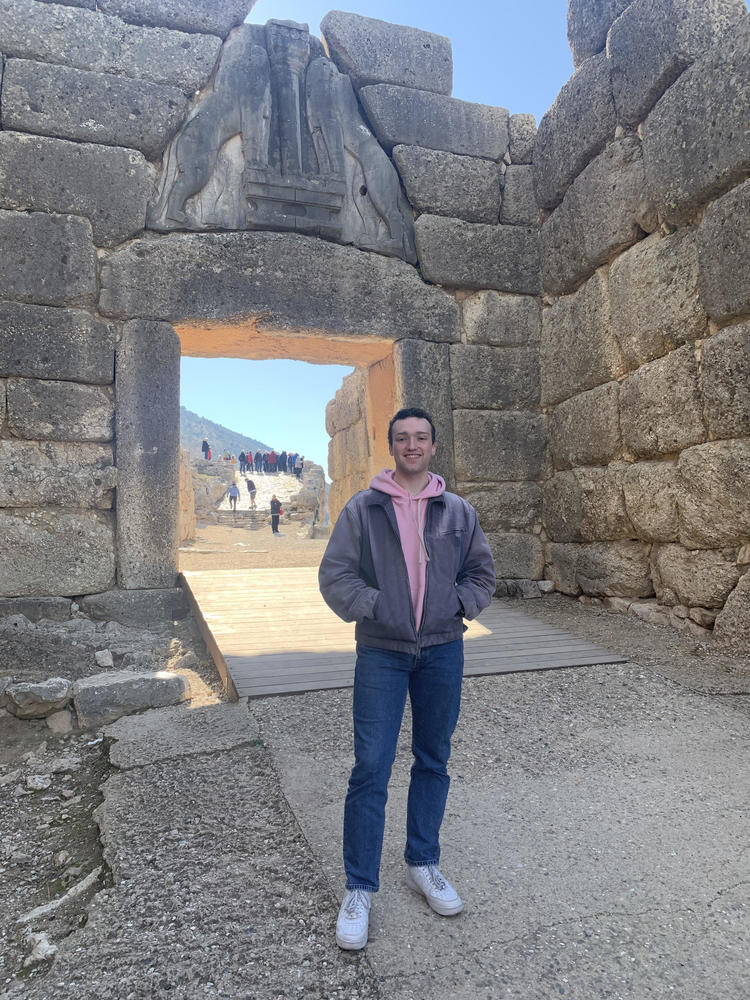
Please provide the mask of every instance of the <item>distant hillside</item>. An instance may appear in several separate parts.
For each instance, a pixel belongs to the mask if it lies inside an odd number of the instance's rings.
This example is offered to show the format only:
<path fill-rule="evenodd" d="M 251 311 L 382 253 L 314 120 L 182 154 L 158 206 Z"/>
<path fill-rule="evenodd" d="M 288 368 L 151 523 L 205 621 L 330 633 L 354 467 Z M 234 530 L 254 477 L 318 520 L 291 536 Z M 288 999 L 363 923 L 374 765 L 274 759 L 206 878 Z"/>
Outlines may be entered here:
<path fill-rule="evenodd" d="M 249 447 L 253 450 L 270 451 L 272 447 L 251 437 L 236 432 L 200 416 L 182 406 L 180 406 L 181 447 L 189 452 L 191 458 L 201 458 L 201 445 L 204 438 L 208 440 L 214 459 L 225 449 L 236 456 Z"/>

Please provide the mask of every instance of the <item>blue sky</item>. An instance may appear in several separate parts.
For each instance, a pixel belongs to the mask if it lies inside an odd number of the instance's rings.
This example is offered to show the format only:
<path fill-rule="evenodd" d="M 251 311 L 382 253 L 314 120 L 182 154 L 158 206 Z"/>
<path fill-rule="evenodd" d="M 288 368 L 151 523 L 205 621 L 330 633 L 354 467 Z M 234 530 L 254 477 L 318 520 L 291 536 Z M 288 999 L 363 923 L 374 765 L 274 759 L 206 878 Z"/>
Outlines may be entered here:
<path fill-rule="evenodd" d="M 346 3 L 341 9 L 446 35 L 452 42 L 454 70 L 453 97 L 507 108 L 512 113 L 533 113 L 540 119 L 574 69 L 566 38 L 566 0 L 508 0 L 464 0 L 459 4 L 445 0 L 371 0 L 361 3 Z M 200 415 L 280 448 L 292 447 L 326 468 L 328 439 L 324 419 L 325 406 L 351 368 L 311 365 L 300 362 L 183 358 L 181 404 Z M 319 22 L 332 6 L 305 0 L 257 0 L 248 20 L 259 24 L 275 18 L 307 23 L 314 34 L 319 34 Z"/>

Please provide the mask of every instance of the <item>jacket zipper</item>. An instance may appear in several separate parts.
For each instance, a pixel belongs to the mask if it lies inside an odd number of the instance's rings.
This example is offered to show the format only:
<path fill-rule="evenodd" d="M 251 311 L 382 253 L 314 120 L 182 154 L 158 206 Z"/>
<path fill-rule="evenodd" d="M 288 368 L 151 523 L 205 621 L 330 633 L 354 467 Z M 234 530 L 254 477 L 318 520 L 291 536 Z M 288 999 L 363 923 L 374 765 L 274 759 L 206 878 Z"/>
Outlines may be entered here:
<path fill-rule="evenodd" d="M 425 618 L 425 614 L 427 606 L 427 599 L 429 588 L 430 566 L 431 559 L 426 540 L 428 521 L 433 504 L 428 500 L 425 516 L 425 522 L 423 534 L 423 540 L 427 561 L 425 569 L 425 589 L 422 607 L 422 616 L 419 631 L 416 631 L 416 623 L 414 619 L 414 612 L 412 607 L 412 619 L 414 620 L 415 630 L 417 637 L 417 646 L 415 656 L 419 656 L 421 649 L 421 641 Z"/>

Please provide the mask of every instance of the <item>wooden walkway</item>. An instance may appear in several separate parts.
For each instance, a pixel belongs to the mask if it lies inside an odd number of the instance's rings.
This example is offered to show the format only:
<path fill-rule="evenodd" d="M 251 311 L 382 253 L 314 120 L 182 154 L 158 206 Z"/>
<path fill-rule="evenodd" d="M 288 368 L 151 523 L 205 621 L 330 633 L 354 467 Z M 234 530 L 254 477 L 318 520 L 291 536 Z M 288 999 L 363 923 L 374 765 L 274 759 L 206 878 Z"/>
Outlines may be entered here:
<path fill-rule="evenodd" d="M 318 591 L 316 567 L 235 571 L 189 571 L 180 575 L 208 646 L 229 693 L 236 698 L 352 686 L 354 669 L 354 626 L 337 618 L 324 603 Z M 560 629 L 556 629 L 498 601 L 493 601 L 477 621 L 471 622 L 465 636 L 465 672 L 466 676 L 620 662 L 625 659 Z"/>

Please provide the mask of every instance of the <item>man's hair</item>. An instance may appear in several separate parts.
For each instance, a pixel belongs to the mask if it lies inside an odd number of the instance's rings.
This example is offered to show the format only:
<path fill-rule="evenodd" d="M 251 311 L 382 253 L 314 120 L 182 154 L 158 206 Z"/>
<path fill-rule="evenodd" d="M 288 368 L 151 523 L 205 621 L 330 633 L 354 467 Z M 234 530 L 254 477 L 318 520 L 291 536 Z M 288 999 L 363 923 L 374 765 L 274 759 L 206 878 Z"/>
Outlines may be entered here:
<path fill-rule="evenodd" d="M 400 409 L 392 418 L 388 427 L 388 441 L 389 445 L 393 445 L 393 424 L 397 421 L 413 417 L 420 419 L 424 419 L 429 422 L 431 429 L 432 443 L 434 443 L 436 438 L 435 425 L 430 415 L 424 409 L 414 407 Z"/>

